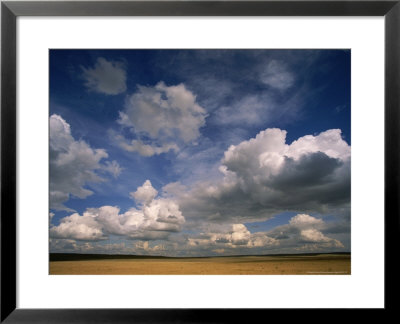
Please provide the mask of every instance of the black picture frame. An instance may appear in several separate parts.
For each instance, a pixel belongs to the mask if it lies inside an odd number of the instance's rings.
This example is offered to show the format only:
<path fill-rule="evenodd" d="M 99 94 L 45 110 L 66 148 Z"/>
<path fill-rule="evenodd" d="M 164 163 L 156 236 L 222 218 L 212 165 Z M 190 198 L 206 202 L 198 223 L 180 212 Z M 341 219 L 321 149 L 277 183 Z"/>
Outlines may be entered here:
<path fill-rule="evenodd" d="M 222 323 L 238 322 L 243 316 L 256 319 L 279 311 L 270 309 L 30 309 L 16 308 L 17 293 L 16 288 L 16 176 L 16 130 L 16 20 L 18 16 L 384 16 L 385 22 L 385 187 L 385 303 L 384 309 L 374 309 L 379 312 L 395 310 L 397 305 L 396 296 L 399 280 L 393 257 L 398 255 L 397 251 L 400 223 L 399 219 L 400 201 L 399 189 L 400 123 L 400 0 L 390 1 L 320 1 L 272 1 L 261 1 L 85 1 L 1 1 L 1 8 L 1 296 L 1 322 L 8 323 Z M 334 315 L 332 309 L 326 309 Z M 302 312 L 306 310 L 293 310 Z"/>

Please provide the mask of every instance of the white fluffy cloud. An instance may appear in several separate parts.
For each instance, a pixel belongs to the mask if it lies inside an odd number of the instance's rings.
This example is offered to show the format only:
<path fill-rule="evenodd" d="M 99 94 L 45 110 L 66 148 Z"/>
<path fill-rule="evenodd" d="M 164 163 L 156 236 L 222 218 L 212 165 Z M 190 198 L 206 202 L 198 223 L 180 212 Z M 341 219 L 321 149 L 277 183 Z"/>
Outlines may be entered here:
<path fill-rule="evenodd" d="M 267 233 L 267 235 L 277 240 L 280 246 L 288 248 L 291 247 L 300 247 L 303 251 L 308 246 L 311 251 L 319 248 L 324 249 L 322 248 L 340 249 L 345 247 L 339 240 L 326 236 L 322 231 L 328 230 L 329 233 L 329 225 L 322 220 L 306 214 L 299 214 L 290 219 L 289 224 L 288 224 L 277 227 Z"/>
<path fill-rule="evenodd" d="M 262 247 L 266 248 L 274 246 L 278 243 L 276 239 L 268 237 L 264 232 L 250 234 L 250 232 L 244 224 L 232 224 L 229 230 L 217 232 L 202 233 L 196 237 L 187 239 L 189 247 L 209 248 L 211 249 L 217 247 L 225 250 L 231 248 L 247 248 Z"/>
<path fill-rule="evenodd" d="M 347 250 L 341 241 L 331 236 L 336 224 L 326 223 L 321 219 L 305 214 L 299 214 L 291 218 L 287 224 L 278 226 L 269 231 L 251 233 L 244 224 L 236 224 L 210 225 L 209 229 L 197 234 L 179 234 L 169 237 L 162 235 L 155 236 L 154 232 L 138 232 L 138 228 L 144 225 L 140 218 L 130 219 L 128 213 L 121 215 L 116 207 L 105 206 L 98 209 L 87 210 L 83 216 L 75 215 L 67 218 L 61 224 L 67 224 L 71 223 L 75 225 L 64 226 L 65 233 L 55 227 L 51 230 L 50 249 L 54 252 L 76 251 L 75 252 L 107 253 L 155 255 L 197 256 L 223 253 L 227 255 L 254 254 L 265 254 L 303 252 L 317 252 L 342 251 Z M 92 244 L 84 241 L 95 241 L 106 238 L 105 235 L 112 233 L 136 240 L 132 244 L 128 242 L 108 244 L 104 241 L 99 244 Z M 82 230 L 78 232 L 78 223 Z M 89 224 L 90 230 L 84 227 Z M 97 231 L 101 226 L 101 232 Z"/>
<path fill-rule="evenodd" d="M 313 226 L 317 226 L 323 224 L 324 222 L 320 219 L 310 216 L 306 214 L 298 214 L 290 219 L 289 224 L 293 226 L 301 228 L 305 226 L 306 227 Z"/>
<path fill-rule="evenodd" d="M 223 253 L 238 254 L 242 253 L 247 254 L 258 253 L 280 253 L 284 251 L 293 250 L 293 248 L 299 248 L 303 251 L 316 251 L 328 250 L 335 251 L 343 249 L 344 245 L 338 240 L 327 236 L 322 232 L 330 227 L 321 219 L 316 218 L 306 214 L 299 214 L 291 218 L 288 224 L 279 226 L 267 232 L 259 232 L 251 233 L 244 224 L 234 224 L 227 228 L 220 228 L 216 227 L 217 230 L 203 233 L 188 238 L 186 247 L 180 246 L 192 251 L 211 251 Z"/>
<path fill-rule="evenodd" d="M 225 153 L 222 163 L 229 168 L 228 169 L 237 173 L 253 172 L 257 170 L 265 176 L 269 176 L 280 169 L 283 165 L 286 157 L 297 161 L 304 155 L 321 152 L 331 158 L 338 159 L 344 161 L 350 159 L 350 146 L 343 140 L 339 129 L 333 129 L 323 132 L 316 136 L 311 135 L 307 135 L 298 139 L 290 145 L 286 144 L 286 138 L 287 132 L 276 128 L 271 128 L 260 132 L 255 138 L 243 142 L 236 146 L 232 145 Z"/>
<path fill-rule="evenodd" d="M 290 144 L 286 144 L 286 131 L 278 129 L 267 129 L 259 133 L 256 137 L 237 145 L 233 145 L 225 152 L 220 169 L 224 176 L 219 182 L 201 182 L 194 185 L 190 192 L 182 194 L 180 205 L 186 217 L 193 218 L 204 217 L 210 220 L 219 220 L 230 219 L 236 221 L 262 219 L 267 219 L 280 212 L 288 210 L 301 211 L 325 212 L 333 208 L 347 206 L 350 202 L 350 146 L 342 139 L 340 130 L 329 130 L 316 136 L 310 135 L 302 137 Z"/>
<path fill-rule="evenodd" d="M 126 91 L 126 72 L 122 63 L 118 62 L 108 61 L 101 57 L 97 59 L 94 68 L 88 68 L 82 67 L 83 74 L 82 75 L 85 81 L 85 86 L 91 91 L 102 93 L 108 95 L 116 95 Z"/>
<path fill-rule="evenodd" d="M 325 153 L 328 157 L 339 159 L 343 161 L 350 159 L 351 153 L 351 148 L 342 138 L 340 129 L 332 129 L 321 133 L 317 136 L 309 135 L 304 136 L 293 142 L 288 148 L 287 156 L 299 159 L 301 155 L 310 153 L 321 152 Z"/>
<path fill-rule="evenodd" d="M 130 193 L 130 196 L 137 202 L 142 205 L 148 205 L 157 196 L 158 192 L 154 187 L 153 189 L 151 182 L 147 179 L 142 186 L 138 188 L 135 192 Z"/>
<path fill-rule="evenodd" d="M 104 149 L 93 149 L 87 143 L 82 140 L 76 140 L 72 137 L 70 126 L 61 116 L 55 114 L 50 117 L 49 123 L 50 135 L 50 208 L 58 210 L 71 210 L 63 205 L 72 195 L 79 198 L 85 198 L 94 192 L 84 187 L 87 183 L 105 181 L 96 172 L 103 169 L 110 172 L 116 176 L 121 171 L 118 164 L 115 160 L 109 164 L 102 164 L 101 161 L 109 156 Z"/>
<path fill-rule="evenodd" d="M 325 236 L 321 233 L 321 232 L 315 229 L 307 229 L 301 231 L 300 234 L 303 240 L 304 240 L 307 242 L 329 242 L 332 240 Z"/>
<path fill-rule="evenodd" d="M 167 86 L 164 82 L 160 82 L 153 87 L 138 86 L 138 91 L 133 94 L 127 100 L 123 111 L 120 112 L 120 117 L 118 121 L 120 124 L 131 129 L 134 134 L 139 138 L 143 137 L 147 139 L 145 143 L 141 139 L 128 142 L 121 137 L 119 137 L 120 146 L 126 150 L 131 151 L 135 151 L 145 156 L 163 153 L 169 150 L 177 150 L 179 143 L 190 143 L 196 140 L 200 135 L 200 128 L 205 125 L 206 112 L 201 106 L 196 103 L 196 96 L 182 84 L 174 86 Z"/>
<path fill-rule="evenodd" d="M 85 213 L 81 216 L 76 213 L 71 215 L 63 218 L 58 226 L 54 226 L 50 228 L 50 236 L 54 238 L 58 238 L 80 240 L 99 240 L 106 239 L 102 231 L 102 227 L 94 218 L 91 214 Z"/>
<path fill-rule="evenodd" d="M 110 234 L 123 236 L 132 239 L 152 240 L 159 239 L 165 239 L 173 232 L 179 232 L 185 220 L 177 204 L 172 200 L 164 198 L 156 198 L 157 192 L 152 186 L 148 179 L 144 184 L 130 195 L 140 204 L 140 209 L 132 208 L 121 215 L 119 207 L 109 206 L 103 206 L 99 208 L 89 208 L 81 215 L 75 213 L 62 219 L 59 225 L 50 227 L 50 235 L 55 238 L 60 238 L 80 240 L 100 240 L 106 238 Z"/>

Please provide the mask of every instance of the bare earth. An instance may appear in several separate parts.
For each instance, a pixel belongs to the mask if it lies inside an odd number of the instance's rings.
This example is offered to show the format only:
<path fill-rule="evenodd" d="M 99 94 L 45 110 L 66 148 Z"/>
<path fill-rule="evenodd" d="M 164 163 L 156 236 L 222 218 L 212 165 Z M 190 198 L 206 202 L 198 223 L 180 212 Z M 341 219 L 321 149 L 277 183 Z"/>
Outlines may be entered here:
<path fill-rule="evenodd" d="M 162 259 L 158 258 L 136 259 L 92 260 L 66 261 L 51 261 L 49 273 L 57 275 L 157 275 L 274 275 L 347 275 L 351 274 L 351 259 L 350 255 L 322 254 L 324 255 L 276 256 L 251 256 L 229 257 L 195 258 L 168 258 Z"/>

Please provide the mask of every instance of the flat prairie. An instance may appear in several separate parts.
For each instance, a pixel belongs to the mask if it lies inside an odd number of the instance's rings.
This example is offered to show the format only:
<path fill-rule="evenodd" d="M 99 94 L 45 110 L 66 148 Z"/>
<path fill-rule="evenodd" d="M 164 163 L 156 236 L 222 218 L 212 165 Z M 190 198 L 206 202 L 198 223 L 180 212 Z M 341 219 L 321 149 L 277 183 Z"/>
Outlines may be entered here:
<path fill-rule="evenodd" d="M 351 254 L 318 254 L 296 255 L 258 256 L 241 256 L 186 258 L 179 258 L 116 256 L 85 255 L 73 256 L 52 254 L 50 258 L 49 274 L 54 275 L 347 275 L 351 274 Z"/>

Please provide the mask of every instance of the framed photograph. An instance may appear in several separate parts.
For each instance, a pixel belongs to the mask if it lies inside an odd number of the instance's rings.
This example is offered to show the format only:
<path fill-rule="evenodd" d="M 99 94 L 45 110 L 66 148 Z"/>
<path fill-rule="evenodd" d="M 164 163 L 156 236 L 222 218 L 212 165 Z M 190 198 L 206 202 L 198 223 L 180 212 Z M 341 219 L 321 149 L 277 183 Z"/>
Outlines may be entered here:
<path fill-rule="evenodd" d="M 74 2 L 62 1 L 36 2 L 3 1 L 2 5 L 1 124 L 2 187 L 1 206 L 1 320 L 7 323 L 28 322 L 227 322 L 239 315 L 258 316 L 271 309 L 393 309 L 394 301 L 390 297 L 398 283 L 391 256 L 396 254 L 395 239 L 399 231 L 398 179 L 399 147 L 399 1 L 174 1 Z"/>

